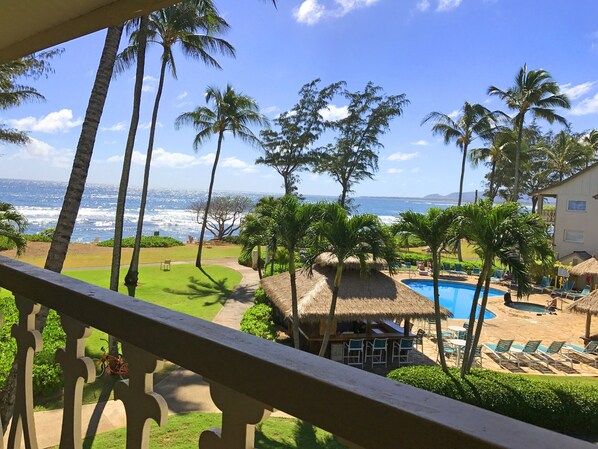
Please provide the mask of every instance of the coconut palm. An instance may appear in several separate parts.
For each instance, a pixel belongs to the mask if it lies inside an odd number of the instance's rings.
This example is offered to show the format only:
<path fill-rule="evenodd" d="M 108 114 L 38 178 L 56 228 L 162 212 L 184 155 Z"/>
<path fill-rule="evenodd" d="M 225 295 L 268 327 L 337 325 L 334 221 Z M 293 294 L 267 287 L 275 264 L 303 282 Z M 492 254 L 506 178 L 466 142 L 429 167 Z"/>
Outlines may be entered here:
<path fill-rule="evenodd" d="M 506 90 L 502 90 L 494 86 L 488 87 L 488 94 L 496 96 L 503 100 L 508 108 L 516 113 L 514 119 L 515 129 L 518 134 L 517 141 L 517 148 L 515 160 L 514 187 L 512 193 L 511 200 L 516 202 L 519 198 L 520 164 L 521 146 L 526 115 L 529 111 L 533 117 L 546 120 L 550 123 L 558 122 L 565 124 L 566 120 L 561 116 L 555 113 L 554 108 L 559 107 L 569 109 L 571 106 L 568 98 L 565 94 L 561 94 L 559 85 L 552 78 L 548 72 L 542 69 L 528 71 L 526 63 L 519 71 L 515 79 L 515 84 Z"/>
<path fill-rule="evenodd" d="M 440 256 L 442 251 L 454 248 L 458 240 L 458 234 L 455 232 L 454 225 L 456 214 L 456 208 L 450 208 L 443 210 L 439 208 L 430 208 L 426 214 L 416 213 L 412 211 L 408 211 L 400 214 L 399 221 L 392 227 L 395 233 L 400 232 L 409 234 L 416 237 L 429 247 L 432 259 L 434 300 L 436 331 L 439 355 L 442 368 L 447 373 L 447 367 L 444 352 L 441 323 L 439 285 L 438 285 L 440 266 Z"/>
<path fill-rule="evenodd" d="M 147 34 L 148 45 L 156 44 L 162 47 L 161 66 L 157 90 L 152 113 L 140 205 L 140 209 L 134 246 L 130 265 L 125 280 L 130 295 L 134 297 L 138 278 L 138 270 L 140 247 L 145 209 L 149 184 L 149 178 L 156 126 L 159 106 L 165 79 L 166 69 L 170 69 L 172 75 L 176 78 L 177 74 L 173 50 L 177 43 L 184 54 L 189 57 L 200 60 L 210 66 L 221 68 L 211 53 L 220 53 L 226 55 L 234 56 L 234 49 L 228 42 L 213 35 L 227 31 L 228 25 L 218 14 L 211 1 L 207 0 L 188 0 L 173 6 L 156 11 L 149 15 Z M 132 37 L 131 47 L 135 48 L 139 43 Z"/>
<path fill-rule="evenodd" d="M 252 98 L 242 93 L 237 93 L 230 84 L 223 91 L 213 86 L 207 88 L 205 96 L 206 104 L 211 106 L 199 106 L 193 111 L 184 113 L 177 117 L 175 124 L 177 129 L 184 125 L 192 125 L 197 132 L 194 142 L 196 152 L 203 143 L 217 135 L 217 146 L 209 184 L 208 195 L 200 235 L 196 266 L 201 269 L 201 257 L 205 232 L 217 167 L 221 152 L 224 137 L 227 132 L 249 144 L 257 146 L 261 143 L 251 130 L 249 125 L 264 125 L 268 123 L 266 117 L 260 113 L 257 102 Z"/>
<path fill-rule="evenodd" d="M 0 201 L 0 237 L 14 244 L 16 248 L 17 255 L 21 255 L 25 249 L 27 243 L 22 234 L 26 230 L 27 224 L 26 218 L 16 210 L 12 204 Z"/>
<path fill-rule="evenodd" d="M 554 255 L 543 220 L 535 214 L 529 214 L 516 203 L 506 203 L 493 206 L 489 200 L 461 206 L 458 220 L 460 232 L 469 243 L 473 245 L 482 261 L 482 267 L 472 302 L 461 374 L 463 378 L 469 371 L 472 365 L 475 353 L 473 349 L 478 345 L 484 321 L 490 281 L 495 261 L 507 267 L 517 285 L 517 296 L 520 297 L 530 290 L 530 268 L 537 263 L 549 264 Z M 481 304 L 478 309 L 479 298 L 483 286 L 484 290 Z M 476 312 L 478 317 L 475 322 Z"/>
<path fill-rule="evenodd" d="M 587 135 L 583 136 L 582 143 L 587 149 L 587 153 L 586 168 L 592 163 L 596 162 L 598 155 L 598 130 L 595 129 L 590 131 Z"/>
<path fill-rule="evenodd" d="M 588 158 L 587 147 L 585 147 L 566 131 L 559 132 L 549 145 L 540 147 L 544 154 L 546 171 L 549 179 L 560 182 L 565 178 L 584 168 Z"/>
<path fill-rule="evenodd" d="M 349 257 L 359 258 L 362 275 L 366 275 L 368 258 L 372 258 L 374 262 L 380 259 L 385 260 L 389 267 L 393 266 L 397 259 L 394 242 L 390 235 L 386 233 L 378 217 L 371 214 L 355 215 L 349 218 L 348 212 L 339 203 L 330 203 L 324 206 L 323 218 L 314 226 L 314 234 L 315 240 L 306 264 L 312 266 L 316 255 L 326 251 L 337 257 L 338 261 L 333 285 L 331 303 L 319 356 L 324 356 L 327 348 L 332 329 L 339 290 L 342 282 L 344 263 Z"/>

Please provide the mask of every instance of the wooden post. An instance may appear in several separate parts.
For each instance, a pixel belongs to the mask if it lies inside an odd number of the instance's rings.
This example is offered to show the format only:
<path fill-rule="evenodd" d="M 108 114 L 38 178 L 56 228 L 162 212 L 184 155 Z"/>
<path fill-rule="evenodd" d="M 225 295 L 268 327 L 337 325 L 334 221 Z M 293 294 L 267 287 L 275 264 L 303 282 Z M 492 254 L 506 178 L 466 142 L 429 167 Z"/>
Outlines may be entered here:
<path fill-rule="evenodd" d="M 590 312 L 588 311 L 586 319 L 586 328 L 585 337 L 588 338 L 590 337 L 590 332 L 591 322 L 592 316 Z"/>

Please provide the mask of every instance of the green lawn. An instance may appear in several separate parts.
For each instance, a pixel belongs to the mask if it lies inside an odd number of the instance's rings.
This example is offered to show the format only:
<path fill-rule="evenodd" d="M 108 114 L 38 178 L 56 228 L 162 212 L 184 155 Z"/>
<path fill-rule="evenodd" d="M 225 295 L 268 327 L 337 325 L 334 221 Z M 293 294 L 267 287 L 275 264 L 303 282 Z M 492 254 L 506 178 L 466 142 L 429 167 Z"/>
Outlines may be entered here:
<path fill-rule="evenodd" d="M 598 377 L 594 376 L 559 376 L 537 375 L 522 375 L 528 378 L 532 378 L 535 380 L 539 380 L 547 382 L 560 383 L 594 387 L 594 388 L 598 388 Z"/>
<path fill-rule="evenodd" d="M 263 449 L 340 449 L 346 447 L 336 441 L 329 433 L 298 420 L 281 418 L 271 418 L 258 425 L 256 436 L 255 447 Z M 152 425 L 150 441 L 150 448 L 189 449 L 197 449 L 199 436 L 202 431 L 221 425 L 221 415 L 216 413 L 191 413 L 179 415 L 169 416 L 167 425 L 162 428 Z M 126 428 L 122 428 L 85 439 L 82 448 L 89 449 L 112 449 L 118 447 L 125 447 Z"/>

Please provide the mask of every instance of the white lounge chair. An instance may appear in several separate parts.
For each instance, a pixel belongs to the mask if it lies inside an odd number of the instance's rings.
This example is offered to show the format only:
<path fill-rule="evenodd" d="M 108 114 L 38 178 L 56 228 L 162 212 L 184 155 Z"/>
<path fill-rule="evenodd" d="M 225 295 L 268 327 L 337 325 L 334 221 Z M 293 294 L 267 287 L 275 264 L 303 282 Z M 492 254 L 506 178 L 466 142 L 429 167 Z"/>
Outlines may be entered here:
<path fill-rule="evenodd" d="M 564 341 L 554 341 L 547 347 L 543 346 L 539 346 L 538 351 L 539 355 L 545 359 L 547 367 L 549 366 L 551 361 L 555 363 L 555 368 L 557 362 L 569 362 L 573 367 L 573 360 L 569 357 L 561 352 L 562 348 L 564 347 L 565 343 Z"/>
<path fill-rule="evenodd" d="M 516 360 L 519 368 L 521 362 L 527 362 L 528 366 L 530 366 L 534 363 L 538 363 L 540 360 L 533 356 L 538 354 L 538 349 L 541 343 L 541 340 L 530 340 L 524 345 L 513 344 L 511 348 L 511 352 Z"/>
<path fill-rule="evenodd" d="M 595 367 L 598 368 L 598 341 L 591 341 L 584 347 L 582 347 L 570 344 L 565 344 L 563 348 L 569 351 L 573 354 L 582 358 L 588 361 L 593 362 Z"/>
<path fill-rule="evenodd" d="M 503 361 L 511 360 L 513 356 L 510 350 L 514 340 L 500 339 L 498 343 L 494 344 L 488 343 L 484 344 L 483 346 L 496 356 L 499 361 L 499 366 L 502 367 Z"/>

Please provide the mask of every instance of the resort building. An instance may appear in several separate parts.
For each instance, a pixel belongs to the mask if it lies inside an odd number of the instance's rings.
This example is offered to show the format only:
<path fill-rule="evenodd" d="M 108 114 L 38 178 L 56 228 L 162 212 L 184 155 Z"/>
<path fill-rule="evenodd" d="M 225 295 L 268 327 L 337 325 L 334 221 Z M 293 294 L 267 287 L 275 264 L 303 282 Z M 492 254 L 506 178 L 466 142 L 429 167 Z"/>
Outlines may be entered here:
<path fill-rule="evenodd" d="M 558 259 L 566 263 L 570 262 L 575 265 L 598 253 L 598 227 L 596 223 L 598 216 L 598 163 L 597 163 L 558 183 L 535 193 L 538 199 L 538 214 L 544 217 L 547 223 L 554 227 L 553 244 Z M 543 198 L 556 198 L 556 210 L 543 210 Z"/>

